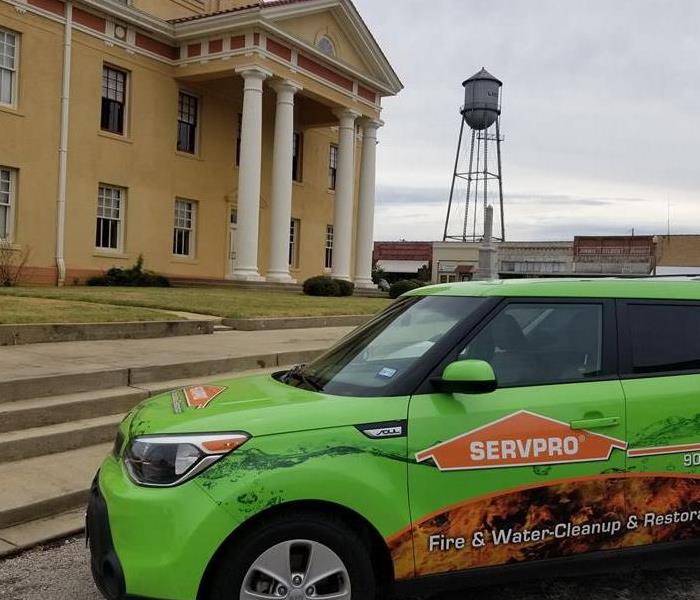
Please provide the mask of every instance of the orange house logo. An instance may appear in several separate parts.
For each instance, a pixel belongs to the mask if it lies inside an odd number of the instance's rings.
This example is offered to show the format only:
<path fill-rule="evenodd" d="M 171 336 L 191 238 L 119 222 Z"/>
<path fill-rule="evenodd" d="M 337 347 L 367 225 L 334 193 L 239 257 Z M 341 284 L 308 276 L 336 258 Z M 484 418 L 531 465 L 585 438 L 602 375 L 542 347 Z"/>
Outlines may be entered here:
<path fill-rule="evenodd" d="M 183 390 L 188 406 L 192 408 L 200 409 L 204 408 L 216 397 L 224 391 L 225 391 L 226 387 L 209 385 L 197 385 L 184 388 Z"/>
<path fill-rule="evenodd" d="M 621 440 L 584 430 L 572 430 L 569 424 L 527 411 L 519 411 L 417 453 L 416 460 L 420 462 L 432 459 L 440 470 L 463 470 L 556 464 L 572 462 L 587 462 L 608 460 L 614 448 L 625 450 L 628 444 Z"/>

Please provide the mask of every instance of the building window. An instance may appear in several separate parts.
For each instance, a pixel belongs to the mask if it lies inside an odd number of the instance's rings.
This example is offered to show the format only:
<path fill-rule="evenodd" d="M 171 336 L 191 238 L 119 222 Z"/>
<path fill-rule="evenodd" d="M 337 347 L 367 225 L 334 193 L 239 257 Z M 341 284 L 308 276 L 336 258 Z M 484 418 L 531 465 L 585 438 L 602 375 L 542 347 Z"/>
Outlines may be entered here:
<path fill-rule="evenodd" d="M 329 189 L 334 190 L 336 189 L 337 174 L 338 152 L 338 146 L 334 144 L 330 145 L 329 164 Z"/>
<path fill-rule="evenodd" d="M 0 104 L 9 105 L 14 105 L 15 103 L 17 72 L 18 41 L 18 36 L 16 33 L 0 28 Z"/>
<path fill-rule="evenodd" d="M 173 255 L 180 256 L 190 257 L 194 256 L 194 244 L 196 217 L 196 203 L 188 200 L 177 199 L 175 203 L 174 226 L 173 249 Z"/>
<path fill-rule="evenodd" d="M 101 116 L 101 129 L 113 133 L 121 135 L 124 134 L 127 83 L 127 73 L 104 65 L 103 70 L 102 97 Z"/>
<path fill-rule="evenodd" d="M 195 154 L 196 150 L 198 118 L 198 98 L 184 92 L 180 92 L 178 106 L 178 128 L 177 151 Z"/>
<path fill-rule="evenodd" d="M 317 44 L 318 49 L 323 53 L 329 56 L 334 57 L 336 54 L 335 44 L 333 42 L 329 37 L 324 35 L 319 38 Z"/>
<path fill-rule="evenodd" d="M 237 127 L 236 154 L 235 161 L 236 166 L 240 166 L 241 150 L 241 142 L 242 120 L 242 114 L 240 113 L 238 114 Z"/>
<path fill-rule="evenodd" d="M 293 137 L 293 156 L 292 177 L 294 182 L 302 182 L 303 151 L 303 134 L 299 132 L 294 132 Z"/>
<path fill-rule="evenodd" d="M 299 264 L 299 243 L 300 219 L 292 219 L 290 225 L 289 255 L 289 265 L 293 268 L 298 268 Z"/>
<path fill-rule="evenodd" d="M 123 227 L 123 223 L 125 203 L 125 190 L 122 188 L 104 185 L 100 185 L 98 192 L 97 221 L 96 230 L 96 247 L 101 249 L 116 250 L 122 250 Z"/>
<path fill-rule="evenodd" d="M 13 218 L 16 200 L 16 170 L 4 167 L 0 167 L 0 240 L 9 241 L 12 239 L 13 229 Z"/>
<path fill-rule="evenodd" d="M 326 269 L 331 269 L 333 265 L 333 241 L 334 229 L 332 225 L 327 225 L 326 229 L 325 250 L 325 261 L 324 265 Z"/>

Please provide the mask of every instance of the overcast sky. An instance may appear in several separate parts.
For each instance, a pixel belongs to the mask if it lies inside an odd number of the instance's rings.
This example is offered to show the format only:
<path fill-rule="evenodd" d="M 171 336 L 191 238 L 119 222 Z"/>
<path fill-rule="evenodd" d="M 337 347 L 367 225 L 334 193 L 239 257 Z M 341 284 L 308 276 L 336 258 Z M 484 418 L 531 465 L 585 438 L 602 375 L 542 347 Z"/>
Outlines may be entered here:
<path fill-rule="evenodd" d="M 669 200 L 672 233 L 700 233 L 700 2 L 696 0 L 354 0 L 406 87 L 398 97 L 384 100 L 385 127 L 380 130 L 376 240 L 414 239 L 441 239 L 458 136 L 459 107 L 463 101 L 461 82 L 484 66 L 504 82 L 502 102 L 503 166 L 507 235 L 510 240 L 570 239 L 576 234 L 665 233 Z"/>

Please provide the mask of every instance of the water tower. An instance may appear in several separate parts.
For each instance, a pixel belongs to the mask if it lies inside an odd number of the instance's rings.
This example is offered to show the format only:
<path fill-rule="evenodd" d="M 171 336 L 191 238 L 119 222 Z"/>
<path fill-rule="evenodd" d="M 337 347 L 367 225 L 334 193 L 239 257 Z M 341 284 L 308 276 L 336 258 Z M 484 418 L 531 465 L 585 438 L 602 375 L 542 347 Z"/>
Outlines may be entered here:
<path fill-rule="evenodd" d="M 502 82 L 482 68 L 479 72 L 463 82 L 465 93 L 465 103 L 460 111 L 461 121 L 458 145 L 444 231 L 443 241 L 480 242 L 485 235 L 487 206 L 495 206 L 494 240 L 505 241 L 505 228 L 501 170 L 500 99 Z M 471 131 L 471 143 L 467 144 L 465 138 L 465 126 Z"/>

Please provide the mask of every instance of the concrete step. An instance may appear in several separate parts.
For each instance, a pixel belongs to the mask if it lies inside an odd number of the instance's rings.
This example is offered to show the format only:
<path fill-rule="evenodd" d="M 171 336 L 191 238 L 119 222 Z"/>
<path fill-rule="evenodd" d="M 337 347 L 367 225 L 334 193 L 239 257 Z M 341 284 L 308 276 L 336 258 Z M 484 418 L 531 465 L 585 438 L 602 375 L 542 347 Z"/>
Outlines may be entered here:
<path fill-rule="evenodd" d="M 0 559 L 6 558 L 38 546 L 80 534 L 85 530 L 85 507 L 81 506 L 80 508 L 20 524 L 4 529 L 0 529 Z"/>
<path fill-rule="evenodd" d="M 117 414 L 78 420 L 66 423 L 62 423 L 7 432 L 0 434 L 0 464 L 43 455 L 59 453 L 83 447 L 113 441 L 117 427 L 122 418 L 122 414 Z"/>
<path fill-rule="evenodd" d="M 112 450 L 112 443 L 96 445 L 34 458 L 0 464 L 0 480 L 3 484 L 0 488 L 0 530 L 79 508 L 84 507 L 92 480 L 102 460 Z M 0 532 L 0 539 L 13 543 L 12 539 Z"/>
<path fill-rule="evenodd" d="M 0 404 L 0 433 L 10 432 L 79 420 L 125 413 L 142 400 L 150 396 L 147 391 L 130 387 L 120 387 L 112 389 L 61 395 L 45 398 L 26 399 L 8 403 Z"/>
<path fill-rule="evenodd" d="M 307 362 L 321 354 L 325 348 L 284 351 L 244 356 L 235 356 L 175 363 L 156 364 L 145 366 L 88 372 L 76 370 L 68 373 L 32 378 L 8 379 L 0 382 L 0 405 L 26 399 L 34 399 L 52 396 L 112 389 L 120 387 L 133 386 L 178 378 L 199 378 L 224 373 Z"/>

